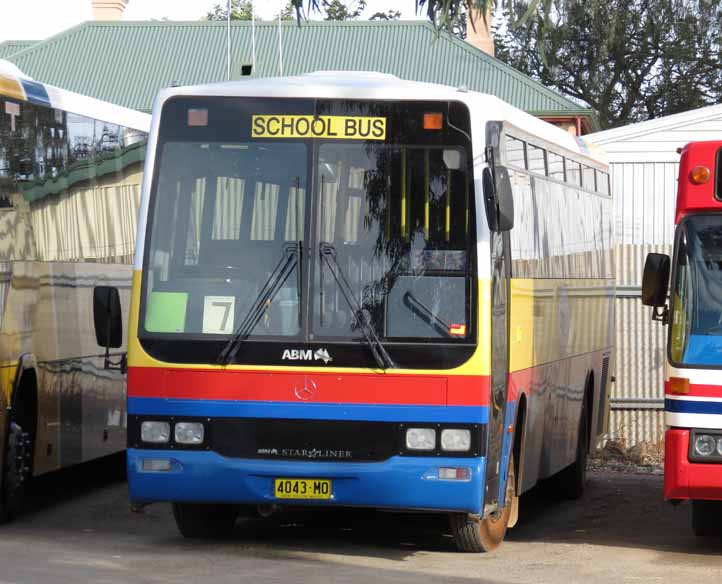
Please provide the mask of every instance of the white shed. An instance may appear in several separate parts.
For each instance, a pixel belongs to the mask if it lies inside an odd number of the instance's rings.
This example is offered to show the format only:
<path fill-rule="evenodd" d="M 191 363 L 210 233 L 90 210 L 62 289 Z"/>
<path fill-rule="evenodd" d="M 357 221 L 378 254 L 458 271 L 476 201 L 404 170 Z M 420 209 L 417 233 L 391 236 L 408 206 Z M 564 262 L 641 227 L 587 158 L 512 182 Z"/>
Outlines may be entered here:
<path fill-rule="evenodd" d="M 643 440 L 656 441 L 663 439 L 663 393 L 666 329 L 660 323 L 651 321 L 651 310 L 641 304 L 640 295 L 642 270 L 647 253 L 651 251 L 672 253 L 679 154 L 677 150 L 689 142 L 722 139 L 722 105 L 716 105 L 584 136 L 604 149 L 609 159 L 615 204 L 617 246 L 615 255 L 618 291 L 616 307 L 617 324 L 616 377 L 611 399 L 610 431 L 630 445 Z"/>

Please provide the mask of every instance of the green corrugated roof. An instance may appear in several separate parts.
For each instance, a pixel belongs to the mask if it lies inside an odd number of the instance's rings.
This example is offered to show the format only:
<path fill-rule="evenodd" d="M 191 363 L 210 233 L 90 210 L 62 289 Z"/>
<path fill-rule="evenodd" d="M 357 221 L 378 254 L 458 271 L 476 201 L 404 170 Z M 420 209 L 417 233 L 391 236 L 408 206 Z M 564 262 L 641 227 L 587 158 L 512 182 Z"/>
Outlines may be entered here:
<path fill-rule="evenodd" d="M 9 56 L 22 50 L 24 50 L 38 43 L 39 41 L 12 40 L 0 43 L 0 59 L 7 59 Z"/>
<path fill-rule="evenodd" d="M 222 22 L 91 22 L 84 23 L 10 56 L 9 60 L 34 79 L 138 110 L 148 111 L 158 90 L 174 82 L 184 85 L 226 80 L 226 24 Z M 495 95 L 527 112 L 563 115 L 591 115 L 591 111 L 547 88 L 497 59 L 446 33 L 437 34 L 430 23 L 413 21 L 371 22 L 329 22 L 307 21 L 301 24 L 291 21 L 282 23 L 283 55 L 283 75 L 294 75 L 317 70 L 360 70 L 390 73 L 404 79 L 458 86 Z M 278 76 L 278 22 L 256 22 L 256 77 Z M 232 78 L 240 78 L 241 65 L 252 63 L 251 22 L 234 21 L 231 26 Z"/>

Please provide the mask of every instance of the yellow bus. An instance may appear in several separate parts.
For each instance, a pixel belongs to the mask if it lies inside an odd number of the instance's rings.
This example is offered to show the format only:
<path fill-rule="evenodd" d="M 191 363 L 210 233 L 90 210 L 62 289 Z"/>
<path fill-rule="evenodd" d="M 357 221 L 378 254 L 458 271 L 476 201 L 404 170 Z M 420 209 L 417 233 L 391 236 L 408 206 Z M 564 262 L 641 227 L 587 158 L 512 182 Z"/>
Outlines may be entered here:
<path fill-rule="evenodd" d="M 344 506 L 445 513 L 458 548 L 468 552 L 495 549 L 516 519 L 517 497 L 540 480 L 555 476 L 560 491 L 577 498 L 584 487 L 587 453 L 604 430 L 613 332 L 612 203 L 607 165 L 574 137 L 492 97 L 449 87 L 404 81 L 389 75 L 335 72 L 163 90 L 156 103 L 144 177 L 129 329 L 128 418 L 128 475 L 131 501 L 138 504 L 171 500 L 178 529 L 187 537 L 227 535 L 238 515 L 306 505 L 325 508 Z"/>
<path fill-rule="evenodd" d="M 32 81 L 9 63 L 0 60 L 0 443 L 0 522 L 12 518 L 20 509 L 24 484 L 31 477 L 124 450 L 126 435 L 124 343 L 117 330 L 108 338 L 95 329 L 95 321 L 107 321 L 107 308 L 128 310 L 133 256 L 146 137 L 150 127 L 150 116 Z"/>

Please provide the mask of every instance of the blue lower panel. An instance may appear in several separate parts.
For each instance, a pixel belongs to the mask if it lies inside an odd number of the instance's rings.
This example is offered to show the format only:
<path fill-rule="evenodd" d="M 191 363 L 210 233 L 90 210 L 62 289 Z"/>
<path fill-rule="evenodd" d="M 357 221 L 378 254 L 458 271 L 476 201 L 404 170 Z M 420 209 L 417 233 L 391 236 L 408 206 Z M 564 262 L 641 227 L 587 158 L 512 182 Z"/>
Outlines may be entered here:
<path fill-rule="evenodd" d="M 468 459 L 437 457 L 393 457 L 383 462 L 365 463 L 340 463 L 254 460 L 227 458 L 210 451 L 181 451 L 128 449 L 128 477 L 130 497 L 135 504 L 161 501 L 218 502 L 249 504 L 306 504 L 336 506 L 356 506 L 405 510 L 434 510 L 479 513 L 481 505 L 481 488 L 486 459 Z M 332 499 L 327 501 L 291 501 L 274 498 L 274 478 L 311 478 L 332 479 Z M 438 480 L 438 467 L 463 467 L 471 469 L 471 481 Z M 171 459 L 171 470 L 162 472 L 143 470 L 143 459 Z"/>
<path fill-rule="evenodd" d="M 292 402 L 269 402 L 155 398 L 139 397 L 128 397 L 128 413 L 135 415 L 165 415 L 203 417 L 276 418 L 297 419 L 356 420 L 406 422 L 461 423 L 477 423 L 482 424 L 488 422 L 488 406 L 456 406 L 351 404 Z"/>

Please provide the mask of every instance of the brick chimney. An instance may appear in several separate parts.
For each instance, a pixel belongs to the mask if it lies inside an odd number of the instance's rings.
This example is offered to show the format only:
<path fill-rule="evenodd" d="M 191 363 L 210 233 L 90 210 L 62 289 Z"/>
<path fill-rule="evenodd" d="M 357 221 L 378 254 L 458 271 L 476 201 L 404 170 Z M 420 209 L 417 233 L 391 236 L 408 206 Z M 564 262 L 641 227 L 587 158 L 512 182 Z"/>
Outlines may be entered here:
<path fill-rule="evenodd" d="M 111 21 L 115 21 L 120 20 L 129 0 L 91 0 L 93 15 L 94 20 Z"/>
<path fill-rule="evenodd" d="M 473 25 L 471 18 L 472 12 L 470 9 L 467 13 L 466 41 L 482 51 L 493 56 L 495 55 L 495 49 L 491 29 L 494 2 L 492 2 L 487 11 L 485 20 L 480 11 L 474 11 L 473 16 Z"/>

